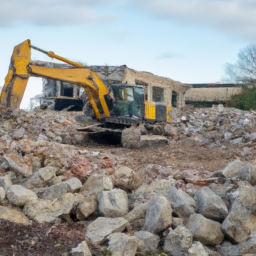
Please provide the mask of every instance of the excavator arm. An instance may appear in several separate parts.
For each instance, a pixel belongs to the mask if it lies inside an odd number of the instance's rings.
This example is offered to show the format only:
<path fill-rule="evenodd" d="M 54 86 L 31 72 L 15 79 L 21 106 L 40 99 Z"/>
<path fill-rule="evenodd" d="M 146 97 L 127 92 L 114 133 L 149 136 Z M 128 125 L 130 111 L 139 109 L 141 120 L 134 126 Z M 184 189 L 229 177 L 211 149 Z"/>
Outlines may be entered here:
<path fill-rule="evenodd" d="M 99 98 L 106 118 L 110 116 L 109 110 L 105 101 L 104 95 L 109 93 L 101 79 L 92 71 L 81 64 L 69 60 L 57 55 L 52 52 L 48 52 L 31 45 L 30 40 L 27 40 L 22 43 L 14 47 L 13 54 L 11 58 L 11 63 L 7 74 L 0 98 L 0 104 L 1 104 L 11 109 L 18 109 L 24 94 L 28 80 L 30 76 L 50 78 L 51 79 L 60 80 L 72 83 L 78 84 L 83 87 L 88 95 L 91 104 L 94 110 L 97 120 L 101 117 L 97 106 L 94 99 Z M 60 60 L 69 64 L 77 68 L 63 69 L 44 67 L 31 64 L 31 48 L 38 50 L 46 54 L 50 57 Z"/>

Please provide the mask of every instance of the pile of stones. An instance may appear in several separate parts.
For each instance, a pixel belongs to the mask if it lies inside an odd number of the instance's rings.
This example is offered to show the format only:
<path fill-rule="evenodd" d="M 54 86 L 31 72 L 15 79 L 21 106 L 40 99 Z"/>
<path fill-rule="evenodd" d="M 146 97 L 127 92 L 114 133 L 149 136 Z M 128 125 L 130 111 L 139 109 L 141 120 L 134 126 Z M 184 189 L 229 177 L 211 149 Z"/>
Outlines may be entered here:
<path fill-rule="evenodd" d="M 143 180 L 131 169 L 124 165 L 121 158 L 108 154 L 88 150 L 83 147 L 63 143 L 61 134 L 65 132 L 69 137 L 74 123 L 73 118 L 58 113 L 54 115 L 46 112 L 41 114 L 17 112 L 19 114 L 12 113 L 1 121 L 0 140 L 0 218 L 15 222 L 29 225 L 34 222 L 39 223 L 50 223 L 54 225 L 64 222 L 80 222 L 84 224 L 86 240 L 73 249 L 71 255 L 92 255 L 89 245 L 97 246 L 104 252 L 110 253 L 115 256 L 124 255 L 189 255 L 217 255 L 256 254 L 256 164 L 236 160 L 230 163 L 222 170 L 211 172 L 193 170 L 187 171 L 168 170 L 160 166 L 153 166 L 161 171 L 168 173 L 168 176 L 151 181 Z M 195 118 L 193 122 L 180 122 L 179 129 L 185 130 L 190 125 L 201 122 L 199 118 Z M 221 115 L 226 115 L 228 111 L 235 116 L 233 110 L 222 110 Z M 58 134 L 60 138 L 54 135 L 50 136 L 51 129 Z M 225 124 L 219 122 L 219 132 Z M 247 126 L 243 125 L 242 131 L 247 131 Z M 253 121 L 248 129 L 254 127 Z M 197 110 L 202 114 L 206 110 Z M 245 118 L 241 115 L 237 120 Z M 46 129 L 44 134 L 40 133 Z"/>

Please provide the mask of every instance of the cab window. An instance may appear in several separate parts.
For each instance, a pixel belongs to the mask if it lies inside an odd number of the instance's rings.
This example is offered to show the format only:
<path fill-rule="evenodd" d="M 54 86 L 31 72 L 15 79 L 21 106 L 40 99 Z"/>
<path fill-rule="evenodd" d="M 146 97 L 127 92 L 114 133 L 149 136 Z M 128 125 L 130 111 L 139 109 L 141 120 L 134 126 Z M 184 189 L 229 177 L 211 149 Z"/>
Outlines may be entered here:
<path fill-rule="evenodd" d="M 134 95 L 133 88 L 125 87 L 121 88 L 119 90 L 118 100 L 123 101 L 134 101 Z"/>

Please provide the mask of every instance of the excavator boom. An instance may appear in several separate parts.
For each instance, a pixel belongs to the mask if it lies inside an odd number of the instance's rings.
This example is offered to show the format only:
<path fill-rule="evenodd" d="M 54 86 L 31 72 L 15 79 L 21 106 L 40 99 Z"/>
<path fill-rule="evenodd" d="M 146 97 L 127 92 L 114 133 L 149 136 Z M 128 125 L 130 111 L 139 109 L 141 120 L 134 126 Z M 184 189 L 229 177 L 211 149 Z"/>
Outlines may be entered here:
<path fill-rule="evenodd" d="M 88 69 L 83 65 L 69 60 L 57 55 L 54 53 L 45 51 L 30 44 L 30 40 L 27 40 L 22 43 L 14 47 L 13 54 L 11 58 L 11 62 L 2 92 L 0 98 L 0 104 L 1 104 L 11 109 L 19 109 L 27 84 L 28 80 L 30 76 L 50 78 L 51 79 L 61 80 L 72 83 L 78 84 L 83 87 L 88 95 L 91 104 L 94 110 L 97 120 L 101 117 L 97 106 L 94 99 L 99 98 L 106 118 L 110 116 L 110 114 L 104 96 L 109 93 L 101 79 L 92 71 Z M 50 57 L 60 60 L 69 64 L 77 68 L 61 69 L 38 66 L 31 64 L 31 48 L 38 50 L 46 54 Z"/>

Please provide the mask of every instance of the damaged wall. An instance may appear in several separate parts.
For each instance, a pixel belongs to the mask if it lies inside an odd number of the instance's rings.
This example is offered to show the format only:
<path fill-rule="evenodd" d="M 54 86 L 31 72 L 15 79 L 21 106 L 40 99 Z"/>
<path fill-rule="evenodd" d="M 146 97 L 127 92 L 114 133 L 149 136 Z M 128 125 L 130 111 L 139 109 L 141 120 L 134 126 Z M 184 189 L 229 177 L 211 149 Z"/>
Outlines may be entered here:
<path fill-rule="evenodd" d="M 165 88 L 165 95 L 171 95 L 171 97 L 164 97 L 170 99 L 170 102 L 164 102 L 165 104 L 182 109 L 185 105 L 184 95 L 186 91 L 190 89 L 192 87 L 189 85 L 183 84 L 179 82 L 172 80 L 172 79 L 159 76 L 153 74 L 148 72 L 142 72 L 127 68 L 125 71 L 124 77 L 123 79 L 123 83 L 134 84 L 138 85 L 147 86 L 148 90 L 148 100 L 152 100 L 153 95 L 152 94 L 153 90 L 151 89 L 155 86 L 157 86 Z M 175 92 L 175 96 L 176 94 L 175 106 L 174 106 L 172 98 Z"/>
<path fill-rule="evenodd" d="M 185 102 L 190 104 L 194 102 L 215 102 L 224 103 L 232 97 L 230 96 L 241 93 L 242 89 L 239 85 L 235 84 L 195 84 L 194 86 L 185 93 Z"/>

